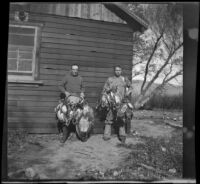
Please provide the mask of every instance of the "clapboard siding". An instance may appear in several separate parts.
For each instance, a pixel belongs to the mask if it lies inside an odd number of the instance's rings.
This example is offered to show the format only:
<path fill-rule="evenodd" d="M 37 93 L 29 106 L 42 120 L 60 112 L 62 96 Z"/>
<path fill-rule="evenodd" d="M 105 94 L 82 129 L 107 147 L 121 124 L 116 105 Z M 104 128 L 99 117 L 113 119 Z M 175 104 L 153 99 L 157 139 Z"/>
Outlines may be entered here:
<path fill-rule="evenodd" d="M 72 19 L 63 17 L 53 17 L 45 16 L 44 14 L 40 14 L 40 17 L 36 16 L 33 14 L 31 14 L 30 20 L 35 21 L 43 22 L 46 24 L 45 25 L 44 31 L 48 33 L 57 33 L 68 34 L 76 36 L 86 36 L 90 38 L 100 38 L 112 40 L 117 41 L 115 40 L 123 41 L 127 41 L 129 42 L 132 38 L 129 37 L 132 35 L 132 30 L 127 25 L 123 25 L 121 28 L 121 24 L 116 24 L 118 25 L 113 26 L 113 23 L 108 23 L 106 24 L 103 22 L 97 24 L 96 21 L 92 23 L 92 20 L 89 21 L 85 19 L 83 24 L 82 19 Z M 46 23 L 50 23 L 54 24 L 54 25 L 54 27 L 50 27 L 46 26 L 48 24 Z M 56 28 L 55 24 L 60 24 L 61 26 L 60 27 L 62 28 Z M 63 25 L 69 26 L 69 28 L 63 29 Z M 70 25 L 71 26 L 76 26 L 75 29 L 70 29 Z M 76 20 L 76 22 L 73 21 Z"/>
<path fill-rule="evenodd" d="M 105 58 L 119 60 L 130 60 L 130 56 L 126 55 L 118 54 L 120 53 L 114 54 L 110 54 L 101 52 L 85 50 L 80 50 L 82 49 L 78 47 L 74 47 L 74 50 L 72 47 L 66 48 L 67 47 L 66 45 L 65 49 L 59 48 L 59 49 L 55 47 L 47 47 L 44 45 L 42 45 L 41 48 L 41 52 L 48 53 L 52 53 L 69 54 L 78 55 L 92 57 L 98 57 L 102 58 L 102 60 Z M 85 48 L 84 46 L 83 48 Z"/>
<path fill-rule="evenodd" d="M 40 93 L 34 93 L 34 91 L 31 95 L 30 91 L 28 94 L 27 92 L 23 93 L 21 92 L 23 91 L 17 91 L 15 95 L 14 92 L 8 92 L 9 96 L 8 100 L 21 101 L 25 100 L 30 101 L 40 101 L 38 102 L 45 101 L 54 101 L 58 102 L 59 98 L 59 91 L 56 91 L 55 94 L 49 94 L 48 91 L 39 91 L 42 93 L 47 93 L 48 94 L 44 97 L 44 94 L 42 95 L 40 95 Z M 87 88 L 86 89 L 86 100 L 96 100 L 96 96 L 100 95 L 101 92 L 101 88 L 93 88 L 93 89 L 92 93 L 91 90 Z M 21 93 L 22 97 L 16 95 L 20 95 Z"/>
<path fill-rule="evenodd" d="M 127 24 L 123 24 L 123 26 L 124 27 L 119 27 L 119 25 L 121 26 L 122 24 L 120 23 L 115 22 L 98 21 L 89 19 L 85 19 L 83 20 L 82 18 L 66 17 L 69 19 L 65 20 L 66 16 L 59 16 L 54 14 L 49 15 L 45 13 L 42 11 L 35 13 L 35 12 L 30 10 L 29 12 L 34 15 L 36 16 L 32 17 L 30 17 L 34 19 L 34 20 L 38 20 L 40 19 L 42 21 L 57 23 L 69 24 L 73 25 L 77 25 L 89 27 L 105 29 L 112 30 L 120 30 L 124 31 L 129 32 L 130 28 Z M 75 20 L 76 20 L 76 22 L 72 21 Z M 108 26 L 110 27 L 107 27 Z"/>
<path fill-rule="evenodd" d="M 86 36 L 92 38 L 92 37 L 95 38 L 104 38 L 112 40 L 128 41 L 130 40 L 128 36 L 127 38 L 124 33 L 120 38 L 119 35 L 111 34 L 106 34 L 95 32 L 81 31 L 81 27 L 79 30 L 68 29 L 66 30 L 54 28 L 44 28 L 44 31 L 48 33 L 54 33 L 67 34 L 81 36 Z"/>
<path fill-rule="evenodd" d="M 46 107 L 38 107 L 30 106 L 26 106 L 26 108 L 22 107 L 15 108 L 17 107 L 13 106 L 8 106 L 7 110 L 11 112 L 47 112 L 48 113 L 53 111 L 55 109 L 53 108 L 48 106 Z M 41 113 L 37 113 L 39 114 Z"/>
<path fill-rule="evenodd" d="M 131 49 L 129 50 L 124 50 L 116 48 L 114 48 L 115 47 L 117 47 L 113 45 L 113 47 L 113 48 L 108 48 L 95 46 L 95 44 L 92 46 L 91 44 L 90 46 L 86 45 L 84 46 L 89 50 L 90 50 L 98 52 L 109 53 L 115 55 L 113 54 L 117 53 L 123 56 L 124 55 L 128 55 L 132 54 L 132 50 Z M 77 42 L 74 46 L 74 44 L 61 39 L 59 39 L 55 40 L 55 42 L 51 40 L 53 39 L 46 39 L 44 40 L 43 38 L 43 43 L 50 43 L 61 44 L 69 46 L 71 45 L 72 46 L 79 47 L 79 43 Z M 80 42 L 80 47 L 83 46 L 83 44 L 82 46 Z M 64 60 L 66 58 L 65 56 Z M 91 48 L 92 47 L 94 48 Z"/>
<path fill-rule="evenodd" d="M 21 85 L 17 86 L 15 85 L 17 84 L 12 85 L 14 84 L 10 84 L 8 88 L 10 89 L 7 91 L 15 91 L 19 90 L 24 91 L 41 91 L 41 93 L 48 91 L 52 91 L 59 92 L 58 85 L 54 86 L 46 86 L 46 85 L 38 87 L 39 86 L 35 87 L 37 86 L 32 87 L 34 86 L 23 86 L 23 84 L 20 86 Z M 90 87 L 88 87 L 87 90 L 92 91 L 96 91 L 97 89 L 101 89 L 101 87 L 99 86 L 96 87 L 94 86 Z"/>
<path fill-rule="evenodd" d="M 105 52 L 105 50 L 109 49 L 110 52 L 118 52 L 124 55 L 133 53 L 132 52 L 132 48 L 129 46 L 120 45 L 114 44 L 110 44 L 106 43 L 106 44 L 92 42 L 88 42 L 80 40 L 71 40 L 63 38 L 58 38 L 60 39 L 54 38 L 46 38 L 42 37 L 42 42 L 47 43 L 55 43 L 76 46 L 81 46 L 92 47 L 99 48 L 97 49 Z"/>
<path fill-rule="evenodd" d="M 8 112 L 8 116 L 17 117 L 24 117 L 24 115 L 28 117 L 33 117 L 37 118 L 38 117 L 55 118 L 55 114 L 50 112 L 46 113 L 48 112 L 40 112 L 42 113 L 34 112 L 23 112 L 25 111 L 21 112 L 17 112 L 11 111 L 13 112 Z"/>
<path fill-rule="evenodd" d="M 35 4 L 31 4 L 30 9 L 33 12 L 44 12 L 50 14 L 60 15 L 65 16 L 76 17 L 90 19 L 107 21 L 111 22 L 126 23 L 113 13 L 106 9 L 102 3 L 74 3 L 41 3 L 37 4 L 33 3 Z"/>
<path fill-rule="evenodd" d="M 46 28 L 51 30 L 55 33 L 59 32 L 59 30 L 62 31 L 71 31 L 72 35 L 76 35 L 76 33 L 82 35 L 82 34 L 91 33 L 86 35 L 88 35 L 88 36 L 94 32 L 93 36 L 96 35 L 98 39 L 99 38 L 106 38 L 103 36 L 111 36 L 110 39 L 115 38 L 114 40 L 121 40 L 128 41 L 130 40 L 129 36 L 131 36 L 132 32 L 131 28 L 127 25 L 123 25 L 123 27 L 122 28 L 122 24 L 117 24 L 104 22 L 89 20 L 85 20 L 77 18 L 64 17 L 60 16 L 52 16 L 44 14 L 36 14 L 30 13 L 29 16 L 29 21 L 44 23 L 45 23 L 45 27 Z M 12 12 L 10 15 L 10 19 L 13 19 L 14 15 Z M 57 24 L 60 25 L 60 29 L 58 28 L 57 28 Z M 63 29 L 63 26 L 66 26 L 66 29 Z M 71 28 L 70 30 L 70 26 L 76 26 Z M 121 35 L 122 37 L 120 38 L 117 37 Z M 53 31 L 55 27 L 57 30 Z M 47 25 L 52 26 L 50 27 L 46 26 Z M 76 20 L 76 22 L 73 21 Z"/>
<path fill-rule="evenodd" d="M 103 59 L 99 58 L 94 58 L 83 56 L 68 55 L 54 54 L 46 53 L 42 53 L 40 54 L 41 62 L 43 62 L 43 59 L 49 60 L 49 62 L 53 62 L 52 59 L 59 60 L 64 60 L 64 63 L 67 64 L 68 64 L 68 61 L 72 63 L 76 63 L 78 62 L 80 66 L 85 66 L 85 63 L 88 63 L 89 65 L 90 66 L 103 68 L 101 67 L 110 67 L 112 68 L 117 63 L 121 65 L 125 69 L 129 69 L 131 62 L 127 62 L 124 60 L 122 60 L 118 61 L 114 59 L 110 59 L 104 58 Z"/>
<path fill-rule="evenodd" d="M 41 31 L 39 58 L 39 80 L 43 80 L 43 85 L 19 84 L 8 83 L 8 116 L 9 128 L 14 128 L 21 127 L 26 128 L 32 133 L 40 133 L 57 132 L 56 127 L 56 121 L 54 112 L 54 108 L 58 103 L 60 91 L 59 90 L 58 85 L 69 69 L 70 71 L 70 66 L 75 63 L 80 66 L 80 74 L 83 78 L 84 82 L 86 99 L 91 106 L 95 109 L 96 105 L 101 93 L 104 84 L 107 78 L 113 75 L 113 65 L 120 64 L 123 68 L 124 75 L 131 76 L 132 54 L 132 31 L 126 24 L 112 23 L 76 18 L 53 15 L 49 15 L 42 13 L 30 13 L 29 20 L 31 21 L 43 23 L 44 25 Z M 103 123 L 96 119 L 95 124 L 94 133 L 102 133 L 103 127 Z"/>
<path fill-rule="evenodd" d="M 89 67 L 81 66 L 79 69 L 80 72 L 96 72 L 103 73 L 107 73 L 111 75 L 112 75 L 111 72 L 113 72 L 113 68 L 107 68 L 103 67 L 105 68 L 101 67 L 103 68 L 98 67 L 100 68 Z M 49 68 L 59 70 L 63 70 L 63 65 L 59 65 L 58 63 L 52 64 L 45 64 L 41 63 L 40 66 L 42 68 L 47 69 Z M 65 66 L 64 70 L 67 71 L 65 70 L 70 70 L 71 66 L 67 66 L 69 65 Z M 125 71 L 130 71 L 128 70 L 122 70 Z"/>
<path fill-rule="evenodd" d="M 72 40 L 64 38 L 56 38 L 46 37 L 42 37 L 42 42 L 49 43 L 55 43 L 72 45 L 76 46 L 77 45 L 83 46 L 90 47 L 105 48 L 105 50 L 107 49 L 111 49 L 111 51 L 116 50 L 116 52 L 120 51 L 121 52 L 124 54 L 130 54 L 132 52 L 132 48 L 129 46 L 116 44 L 104 43 L 106 44 L 98 42 L 93 42 L 89 41 L 91 42 L 80 40 Z"/>
<path fill-rule="evenodd" d="M 104 43 L 120 44 L 123 45 L 130 45 L 128 46 L 132 45 L 132 43 L 128 41 L 113 40 L 111 39 L 97 38 L 93 37 L 79 36 L 72 34 L 63 34 L 51 33 L 45 32 L 41 34 L 43 35 L 41 36 L 45 37 L 60 38 L 62 38 L 74 40 L 80 40 L 87 41 Z"/>
<path fill-rule="evenodd" d="M 45 100 L 38 100 L 43 97 L 41 97 L 41 96 L 34 99 L 35 98 L 31 98 L 27 97 L 27 95 L 30 96 L 32 96 L 27 94 L 26 95 L 26 96 L 23 100 L 17 99 L 17 96 L 14 100 L 14 97 L 8 98 L 8 105 L 11 106 L 47 106 L 55 106 L 58 102 L 58 100 L 56 100 L 58 97 L 59 93 L 56 94 L 58 95 L 47 95 L 49 98 Z M 96 92 L 91 92 L 87 94 L 86 95 L 86 100 L 90 102 L 91 105 L 97 102 L 99 94 Z M 19 95 L 19 93 L 16 93 L 16 95 Z M 53 98 L 55 100 L 52 100 Z M 11 95 L 13 95 L 12 93 Z M 23 96 L 25 96 L 24 94 Z M 35 94 L 34 96 L 36 96 Z M 39 96 L 38 94 L 37 96 Z M 51 97 L 52 99 L 50 99 Z M 10 96 L 10 93 L 9 94 Z"/>
<path fill-rule="evenodd" d="M 66 70 L 60 70 L 50 69 L 46 69 L 40 68 L 40 73 L 43 74 L 51 74 L 55 75 L 53 74 L 64 76 L 66 74 Z M 98 72 L 94 73 L 96 72 L 91 72 L 87 71 L 89 72 L 80 71 L 79 74 L 84 77 L 86 76 L 95 77 L 104 77 L 108 76 L 107 77 L 111 75 L 108 73 Z"/>
<path fill-rule="evenodd" d="M 71 30 L 80 31 L 80 30 L 84 32 L 89 32 L 101 34 L 112 35 L 117 36 L 121 36 L 127 38 L 131 36 L 132 34 L 133 33 L 119 30 L 112 31 L 114 30 L 112 30 L 99 28 L 95 27 L 91 27 L 76 25 L 67 24 L 57 23 L 46 23 L 45 26 L 47 28 L 55 28 L 65 30 Z"/>
<path fill-rule="evenodd" d="M 86 82 L 90 82 L 101 83 L 106 81 L 107 77 L 103 77 L 99 78 L 95 77 L 95 78 L 89 76 L 83 77 L 82 76 L 84 83 Z M 59 75 L 52 75 L 42 74 L 41 76 L 40 74 L 40 79 L 43 80 L 53 80 L 51 79 L 58 81 L 58 83 L 61 79 L 62 81 L 63 75 L 57 76 Z"/>
<path fill-rule="evenodd" d="M 29 134 L 46 134 L 44 135 L 49 134 L 57 134 L 58 132 L 57 128 L 43 128 L 33 127 L 29 128 L 31 127 L 27 127 L 25 128 L 28 133 L 29 131 Z M 20 127 L 23 125 L 17 124 L 17 126 L 12 126 L 14 125 L 10 123 L 8 126 L 9 130 L 10 131 L 14 131 L 18 128 L 22 128 Z"/>
<path fill-rule="evenodd" d="M 86 53 L 88 52 L 92 52 L 97 53 L 108 55 L 108 54 L 112 56 L 109 57 L 115 57 L 113 56 L 117 57 L 119 56 L 123 57 L 123 58 L 128 56 L 127 53 L 121 52 L 121 51 L 117 53 L 115 50 L 113 53 L 113 49 L 105 49 L 97 47 L 84 46 L 80 45 L 79 46 L 75 45 L 71 45 L 67 43 L 66 44 L 46 42 L 43 42 L 41 45 L 42 48 L 51 48 L 64 50 L 68 50 L 83 51 Z M 129 51 L 128 54 L 133 53 Z M 103 55 L 101 56 L 104 57 Z"/>
<path fill-rule="evenodd" d="M 42 44 L 41 51 L 41 52 L 46 53 L 67 55 L 70 61 L 71 60 L 80 60 L 79 58 L 75 58 L 69 57 L 74 55 L 77 56 L 90 57 L 91 59 L 93 61 L 92 59 L 97 58 L 101 59 L 101 61 L 105 61 L 109 60 L 111 61 L 116 61 L 116 60 L 123 64 L 127 64 L 127 60 L 129 65 L 130 63 L 130 57 L 127 57 L 128 54 L 124 54 L 122 51 L 118 52 L 115 49 L 115 53 L 117 52 L 118 54 L 113 54 L 107 52 L 110 51 L 108 50 L 106 51 L 107 53 L 103 52 L 91 51 L 84 50 L 86 51 L 80 50 L 74 50 L 79 48 L 77 46 L 73 51 L 71 47 L 69 48 L 71 49 L 64 48 L 66 49 L 59 48 L 61 49 L 59 49 L 55 47 L 44 47 Z M 43 55 L 43 58 L 48 58 L 48 55 Z M 85 59 L 81 59 L 84 61 L 85 61 Z M 67 45 L 66 47 L 68 47 Z M 81 49 L 80 47 L 79 49 Z M 110 62 L 112 63 L 114 62 Z M 94 48 L 93 49 L 94 51 Z"/>
<path fill-rule="evenodd" d="M 123 69 L 131 70 L 130 69 L 130 65 L 126 65 L 126 64 L 119 62 L 121 63 L 118 63 L 117 61 L 114 63 L 104 62 L 103 63 L 104 59 L 102 59 L 102 62 L 91 62 L 75 60 L 67 60 L 69 59 L 65 60 L 61 59 L 56 58 L 58 59 L 46 58 L 41 58 L 40 61 L 41 61 L 40 63 L 46 64 L 50 63 L 48 64 L 54 64 L 67 66 L 67 65 L 71 66 L 70 65 L 75 63 L 79 63 L 80 69 L 82 66 L 89 67 L 100 68 L 104 67 L 113 68 L 113 66 L 117 63 L 119 64 L 122 65 Z"/>

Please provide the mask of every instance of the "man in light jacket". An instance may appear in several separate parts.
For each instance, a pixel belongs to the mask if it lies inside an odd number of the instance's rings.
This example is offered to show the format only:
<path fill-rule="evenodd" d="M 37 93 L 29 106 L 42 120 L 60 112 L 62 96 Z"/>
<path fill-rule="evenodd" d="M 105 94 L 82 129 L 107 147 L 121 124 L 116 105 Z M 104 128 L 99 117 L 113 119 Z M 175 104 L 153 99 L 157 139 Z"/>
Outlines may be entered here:
<path fill-rule="evenodd" d="M 121 66 L 115 66 L 114 69 L 114 76 L 108 78 L 103 88 L 102 95 L 109 92 L 110 90 L 111 92 L 113 88 L 114 89 L 116 90 L 116 94 L 120 97 L 121 101 L 123 101 L 125 97 L 129 95 L 131 91 L 131 83 L 128 79 L 127 77 L 122 76 L 122 70 Z M 110 109 L 107 114 L 106 116 L 104 133 L 103 138 L 105 140 L 109 140 L 111 137 L 111 125 L 113 124 L 116 114 L 112 109 Z M 122 143 L 125 143 L 126 138 L 125 125 L 126 124 L 121 124 L 119 127 L 119 138 Z"/>

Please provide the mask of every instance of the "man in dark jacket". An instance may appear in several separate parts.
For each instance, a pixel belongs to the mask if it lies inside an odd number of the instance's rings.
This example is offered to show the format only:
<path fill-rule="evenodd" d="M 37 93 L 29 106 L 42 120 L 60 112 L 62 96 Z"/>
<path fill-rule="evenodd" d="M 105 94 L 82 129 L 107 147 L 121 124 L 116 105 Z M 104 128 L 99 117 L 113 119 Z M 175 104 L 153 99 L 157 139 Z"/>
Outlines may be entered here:
<path fill-rule="evenodd" d="M 127 97 L 131 92 L 131 84 L 127 77 L 122 76 L 122 68 L 119 66 L 115 66 L 114 69 L 114 74 L 116 74 L 112 77 L 109 77 L 105 83 L 104 87 L 103 88 L 102 95 L 108 92 L 108 91 L 112 91 L 114 89 L 116 90 L 116 94 L 117 94 L 121 101 L 123 101 L 125 97 Z M 103 138 L 105 140 L 109 140 L 111 136 L 111 126 L 113 123 L 115 119 L 116 113 L 111 109 L 110 109 L 107 114 L 105 122 L 105 126 Z M 124 143 L 126 138 L 125 128 L 125 124 L 121 124 L 119 127 L 119 137 L 120 141 Z"/>
<path fill-rule="evenodd" d="M 77 97 L 81 96 L 79 97 L 84 97 L 84 90 L 83 81 L 82 77 L 78 74 L 78 65 L 72 65 L 71 68 L 71 72 L 66 74 L 66 75 L 61 82 L 59 86 L 60 91 L 66 95 L 67 98 L 70 95 L 77 96 Z"/>
<path fill-rule="evenodd" d="M 65 76 L 59 85 L 59 88 L 62 94 L 63 92 L 67 98 L 68 97 L 71 95 L 77 97 L 85 98 L 84 97 L 84 88 L 83 81 L 82 77 L 78 74 L 78 69 L 79 69 L 78 65 L 75 65 L 75 64 L 71 66 L 71 71 L 65 75 Z M 63 144 L 67 139 L 69 135 L 69 127 L 65 126 L 63 128 L 63 139 L 62 137 L 61 141 Z"/>

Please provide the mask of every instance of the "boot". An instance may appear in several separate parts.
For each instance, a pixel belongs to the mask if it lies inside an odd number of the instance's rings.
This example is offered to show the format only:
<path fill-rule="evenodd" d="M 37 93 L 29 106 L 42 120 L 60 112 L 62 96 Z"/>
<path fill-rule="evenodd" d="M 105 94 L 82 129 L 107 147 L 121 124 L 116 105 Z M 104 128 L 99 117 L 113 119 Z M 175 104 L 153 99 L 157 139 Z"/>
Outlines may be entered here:
<path fill-rule="evenodd" d="M 69 127 L 65 126 L 63 128 L 63 136 L 60 141 L 62 143 L 64 143 L 67 139 L 68 138 L 70 133 L 68 128 Z"/>
<path fill-rule="evenodd" d="M 110 139 L 111 137 L 111 125 L 110 124 L 106 124 L 105 126 L 103 138 L 105 141 Z"/>
<path fill-rule="evenodd" d="M 126 126 L 120 126 L 119 129 L 119 140 L 123 143 L 125 143 L 126 138 L 125 127 Z"/>

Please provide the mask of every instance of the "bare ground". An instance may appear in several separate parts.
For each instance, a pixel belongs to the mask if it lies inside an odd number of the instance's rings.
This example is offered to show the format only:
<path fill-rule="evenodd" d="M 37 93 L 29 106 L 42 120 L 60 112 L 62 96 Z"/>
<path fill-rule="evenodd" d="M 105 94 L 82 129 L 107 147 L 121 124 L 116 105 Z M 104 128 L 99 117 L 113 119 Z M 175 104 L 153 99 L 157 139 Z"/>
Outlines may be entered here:
<path fill-rule="evenodd" d="M 175 129 L 176 128 L 164 124 L 163 113 L 160 113 L 160 117 L 157 113 L 143 112 L 137 115 L 133 121 L 132 119 L 131 127 L 132 133 L 127 137 L 126 146 L 122 145 L 115 134 L 110 141 L 104 141 L 101 134 L 91 136 L 87 142 L 82 142 L 77 139 L 74 134 L 67 140 L 65 144 L 61 144 L 58 139 L 58 135 L 51 134 L 49 135 L 40 135 L 28 134 L 25 138 L 23 144 L 8 146 L 8 175 L 10 179 L 57 179 L 78 180 L 86 176 L 88 172 L 98 171 L 98 173 L 103 179 L 107 172 L 126 165 L 126 161 L 133 149 L 127 149 L 127 147 L 144 143 L 143 139 L 139 137 L 153 138 L 164 137 L 169 139 Z M 119 172 L 113 172 L 109 178 L 114 179 Z M 177 116 L 181 116 L 181 112 L 176 112 Z M 179 124 L 182 124 L 182 121 L 175 121 Z M 156 113 L 156 117 L 152 116 Z M 140 115 L 145 113 L 145 116 Z M 172 112 L 173 116 L 176 114 Z M 167 116 L 171 116 L 168 113 Z"/>

